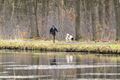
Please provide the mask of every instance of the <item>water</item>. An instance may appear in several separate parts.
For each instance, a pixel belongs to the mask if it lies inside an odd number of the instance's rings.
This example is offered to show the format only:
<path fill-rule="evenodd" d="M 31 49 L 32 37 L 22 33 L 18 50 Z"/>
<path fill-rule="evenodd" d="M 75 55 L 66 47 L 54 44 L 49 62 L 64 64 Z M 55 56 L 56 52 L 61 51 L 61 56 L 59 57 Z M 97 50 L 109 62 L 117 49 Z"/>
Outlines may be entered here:
<path fill-rule="evenodd" d="M 118 55 L 104 55 L 96 53 L 97 54 L 79 53 L 68 53 L 58 52 L 54 53 L 50 52 L 45 53 L 37 52 L 21 52 L 11 51 L 3 50 L 5 51 L 0 51 L 0 80 L 120 80 L 120 56 Z"/>

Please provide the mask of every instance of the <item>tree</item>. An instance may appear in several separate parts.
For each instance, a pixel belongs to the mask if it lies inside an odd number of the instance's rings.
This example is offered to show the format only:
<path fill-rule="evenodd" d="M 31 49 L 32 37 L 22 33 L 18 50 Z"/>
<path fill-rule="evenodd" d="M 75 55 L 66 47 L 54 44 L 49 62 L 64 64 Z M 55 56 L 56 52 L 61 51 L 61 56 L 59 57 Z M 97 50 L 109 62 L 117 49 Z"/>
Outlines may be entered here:
<path fill-rule="evenodd" d="M 38 0 L 33 1 L 35 0 L 31 0 L 29 3 L 29 16 L 30 20 L 29 18 L 30 22 L 30 26 L 29 24 L 30 28 L 30 38 L 39 37 L 38 23 L 37 16 L 37 2 Z"/>
<path fill-rule="evenodd" d="M 35 17 L 36 27 L 36 33 L 35 37 L 39 37 L 39 32 L 38 25 L 37 12 L 38 7 L 37 6 L 38 0 L 35 0 L 35 1 L 34 5 L 35 3 L 34 8 Z"/>
<path fill-rule="evenodd" d="M 120 40 L 120 1 L 118 0 L 114 0 L 115 11 L 116 21 L 116 40 Z"/>
<path fill-rule="evenodd" d="M 75 40 L 79 40 L 80 38 L 80 0 L 76 0 L 76 8 L 75 6 L 76 12 L 76 20 L 75 23 L 76 21 L 75 26 Z"/>

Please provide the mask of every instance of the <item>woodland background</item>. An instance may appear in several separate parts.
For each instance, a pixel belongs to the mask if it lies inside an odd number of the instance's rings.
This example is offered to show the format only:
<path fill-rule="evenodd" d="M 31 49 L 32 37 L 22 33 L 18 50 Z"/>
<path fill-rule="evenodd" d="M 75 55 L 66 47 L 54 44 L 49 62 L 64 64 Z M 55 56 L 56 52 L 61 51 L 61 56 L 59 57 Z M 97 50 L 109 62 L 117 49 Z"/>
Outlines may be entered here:
<path fill-rule="evenodd" d="M 59 31 L 57 35 L 57 39 L 60 40 L 64 40 L 66 35 L 66 33 L 68 33 L 74 36 L 76 40 L 79 40 L 80 39 L 88 41 L 89 40 L 103 40 L 107 41 L 118 40 L 120 39 L 120 1 L 118 0 L 0 0 L 0 39 L 24 39 L 24 38 L 28 39 L 38 37 L 41 39 L 49 40 L 51 37 L 49 33 L 49 30 L 52 25 L 55 25 Z"/>

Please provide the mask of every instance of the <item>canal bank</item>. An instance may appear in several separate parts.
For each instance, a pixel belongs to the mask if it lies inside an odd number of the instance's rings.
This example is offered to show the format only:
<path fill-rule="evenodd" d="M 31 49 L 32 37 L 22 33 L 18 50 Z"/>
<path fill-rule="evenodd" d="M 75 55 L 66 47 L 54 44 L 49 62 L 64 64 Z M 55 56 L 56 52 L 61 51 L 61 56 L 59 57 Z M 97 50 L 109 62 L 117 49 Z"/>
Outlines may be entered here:
<path fill-rule="evenodd" d="M 46 51 L 61 52 L 88 52 L 97 53 L 95 52 L 99 53 L 110 54 L 114 53 L 115 54 L 119 54 L 120 52 L 120 43 L 112 42 L 68 42 L 60 41 L 56 41 L 56 43 L 54 43 L 51 41 L 34 40 L 33 40 L 0 40 L 0 49 L 4 49 L 17 50 L 33 50 Z"/>

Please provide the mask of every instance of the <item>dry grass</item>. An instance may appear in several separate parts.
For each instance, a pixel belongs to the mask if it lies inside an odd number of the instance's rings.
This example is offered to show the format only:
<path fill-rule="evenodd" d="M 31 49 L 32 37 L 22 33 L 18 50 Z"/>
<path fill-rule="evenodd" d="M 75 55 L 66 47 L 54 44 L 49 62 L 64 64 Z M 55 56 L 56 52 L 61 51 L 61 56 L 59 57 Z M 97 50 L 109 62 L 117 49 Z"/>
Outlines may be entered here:
<path fill-rule="evenodd" d="M 14 49 L 29 50 L 36 50 L 45 51 L 49 51 L 64 52 L 93 52 L 108 53 L 120 53 L 120 44 L 118 43 L 102 42 L 96 42 L 98 43 L 92 42 L 68 42 L 60 41 L 56 41 L 56 43 L 53 43 L 52 41 L 32 40 L 0 40 L 0 49 Z"/>

